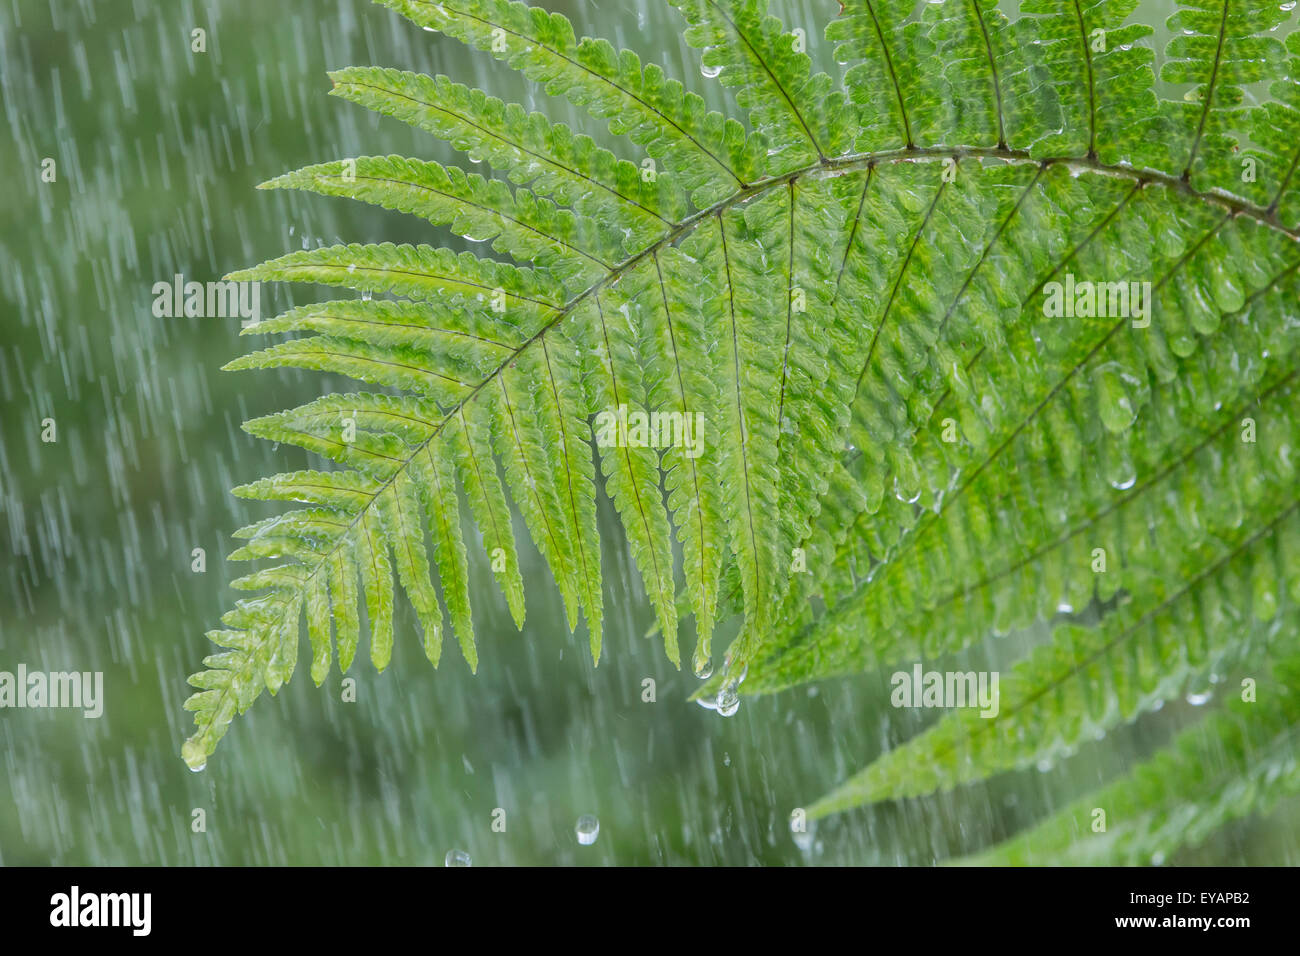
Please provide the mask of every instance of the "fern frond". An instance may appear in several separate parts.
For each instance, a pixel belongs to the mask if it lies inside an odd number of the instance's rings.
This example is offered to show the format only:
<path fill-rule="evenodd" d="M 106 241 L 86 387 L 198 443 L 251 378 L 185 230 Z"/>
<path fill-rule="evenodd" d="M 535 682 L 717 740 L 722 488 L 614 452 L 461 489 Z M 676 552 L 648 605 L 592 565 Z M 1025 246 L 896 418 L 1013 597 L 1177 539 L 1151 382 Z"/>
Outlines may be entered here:
<path fill-rule="evenodd" d="M 513 195 L 505 184 L 424 160 L 390 157 L 364 157 L 308 167 L 262 183 L 260 189 L 292 188 L 357 199 L 423 217 L 436 225 L 447 225 L 453 233 L 477 241 L 492 240 L 492 248 L 522 263 L 535 262 L 570 287 L 581 289 L 610 271 L 622 254 L 621 236 L 557 207 L 520 186 Z"/>
<path fill-rule="evenodd" d="M 370 293 L 388 293 L 433 301 L 450 300 L 452 305 L 475 307 L 487 311 L 494 296 L 499 296 L 515 321 L 555 315 L 565 298 L 561 284 L 544 272 L 517 268 L 466 253 L 457 254 L 447 249 L 386 243 L 375 245 L 343 245 L 295 252 L 225 277 L 234 281 L 296 281 L 343 287 Z"/>
<path fill-rule="evenodd" d="M 752 126 L 768 145 L 767 173 L 774 176 L 845 151 L 853 129 L 845 120 L 844 98 L 825 73 L 811 75 L 811 61 L 793 34 L 786 33 L 779 19 L 767 14 L 767 0 L 673 0 L 690 25 L 684 36 L 691 45 L 702 50 L 705 67 L 725 85 L 738 88 L 737 102 L 748 110 Z"/>
<path fill-rule="evenodd" d="M 1126 485 L 1135 481 L 1132 441 L 1116 440 L 1095 477 L 1080 473 L 1080 448 L 1127 429 L 1151 397 L 1148 373 L 1168 382 L 1179 356 L 1194 354 L 1201 337 L 1219 332 L 1219 308 L 1242 307 L 1241 288 L 1251 291 L 1256 329 L 1283 334 L 1286 311 L 1270 293 L 1278 284 L 1291 289 L 1295 263 L 1286 264 L 1287 246 L 1277 244 L 1271 232 L 1211 218 L 1210 226 L 1192 246 L 1174 257 L 1152 289 L 1162 325 L 1122 332 L 1129 320 L 1075 319 L 1080 327 L 1094 323 L 1094 332 L 1071 339 L 1061 357 L 1029 376 L 1042 384 L 1008 408 L 1004 425 L 990 419 L 1005 436 L 995 441 L 984 424 L 979 447 L 970 442 L 972 430 L 962 427 L 968 443 L 944 442 L 941 405 L 918 439 L 968 473 L 950 487 L 949 468 L 940 468 L 928 485 L 901 486 L 901 497 L 943 496 L 941 510 L 895 514 L 904 524 L 878 528 L 870 579 L 855 586 L 858 598 L 838 604 L 812 632 L 785 652 L 788 659 L 819 660 L 815 673 L 825 677 L 847 660 L 860 660 L 868 640 L 877 659 L 896 660 L 921 652 L 920 634 L 927 636 L 926 653 L 957 649 L 982 635 L 982 626 L 1002 632 L 1032 619 L 1034 603 L 1009 601 L 1019 617 L 1008 620 L 1005 609 L 986 616 L 967 600 L 911 631 L 897 628 L 899 618 L 932 606 L 924 597 L 943 583 L 1019 557 L 1021 548 L 1035 546 L 1012 533 L 1038 512 L 1032 502 Z M 995 366 L 979 370 L 990 379 L 984 394 L 1015 395 L 1007 383 L 1019 379 L 1033 343 L 1047 341 L 1056 320 L 1042 317 L 1041 302 L 1034 302 L 1039 328 L 1031 338 L 1015 323 L 1002 328 L 1025 335 L 1024 342 L 978 353 L 982 363 L 997 355 Z M 1231 366 L 1258 345 L 1254 330 L 1233 323 L 1241 344 L 1214 357 L 1226 366 L 1204 376 L 1215 384 L 1209 394 L 1221 402 L 1228 383 L 1241 374 L 1258 374 L 1256 364 Z M 1073 584 L 1050 579 L 1035 600 L 1042 614 L 1062 604 L 1078 608 L 1088 603 L 1093 575 L 1080 572 L 1089 562 L 1075 560 Z M 1027 464 L 1017 464 L 1012 483 L 995 464 L 1007 453 L 1013 462 L 1058 461 L 1059 468 L 1043 475 L 1042 484 L 1024 485 Z M 1076 515 L 1069 496 L 1053 504 L 1062 516 Z M 1154 335 L 1173 340 L 1174 355 L 1152 344 Z M 931 537 L 939 526 L 951 528 L 954 537 L 940 542 Z M 768 686 L 764 664 L 751 677 L 760 689 Z M 1232 252 L 1244 242 L 1257 244 L 1254 252 L 1240 257 Z M 1124 275 L 1120 268 L 1102 266 L 1091 274 Z M 1145 218 L 1142 205 L 1129 202 L 1129 213 Z M 863 514 L 855 534 L 862 534 L 871 517 Z M 1268 264 L 1277 263 L 1278 274 L 1267 277 Z M 789 677 L 802 671 L 792 663 Z"/>
<path fill-rule="evenodd" d="M 1161 154 L 1183 158 L 1183 178 L 1204 189 L 1213 188 L 1234 189 L 1241 180 L 1239 165 L 1233 160 L 1245 85 L 1270 78 L 1283 58 L 1283 44 L 1268 34 L 1290 15 L 1278 5 L 1257 0 L 1189 0 L 1167 22 L 1174 35 L 1167 45 L 1160 76 L 1164 82 L 1194 85 L 1182 102 L 1166 101 L 1160 105 L 1168 119 L 1165 129 L 1171 138 L 1162 143 Z"/>
<path fill-rule="evenodd" d="M 662 235 L 686 214 L 686 196 L 672 177 L 643 178 L 637 165 L 595 145 L 593 140 L 515 104 L 508 104 L 445 78 L 387 69 L 357 67 L 331 72 L 333 94 L 420 128 L 446 141 L 475 161 L 483 161 L 507 174 L 512 181 L 575 211 L 611 231 L 629 230 L 625 245 L 627 254 L 634 254 Z"/>
<path fill-rule="evenodd" d="M 1221 486 L 1188 481 L 1185 470 L 1197 464 L 1212 466 L 1239 459 L 1241 410 L 1237 410 L 1217 432 L 1170 466 L 1159 484 L 1145 486 L 1116 509 L 1090 522 L 1093 541 L 1113 542 L 1126 532 L 1134 545 L 1119 551 L 1125 590 L 1123 605 L 1098 628 L 1060 627 L 1051 642 L 1022 662 L 1002 685 L 998 712 L 958 711 L 872 765 L 817 807 L 818 812 L 839 809 L 865 801 L 914 795 L 978 779 L 998 771 L 1045 763 L 1070 752 L 1080 743 L 1208 680 L 1210 673 L 1233 671 L 1268 644 L 1279 611 L 1277 571 L 1300 563 L 1300 538 L 1296 538 L 1295 467 L 1287 453 L 1299 436 L 1283 410 L 1295 404 L 1295 370 L 1247 411 L 1272 424 L 1265 446 L 1222 478 L 1243 492 L 1242 506 L 1258 516 L 1260 530 L 1247 532 L 1215 501 Z M 1185 512 L 1201 517 L 1199 524 L 1166 526 L 1163 521 L 1172 497 Z M 1149 541 L 1147 529 L 1156 523 L 1169 528 L 1157 543 Z M 1255 597 L 1249 609 L 1241 607 L 1240 594 Z"/>
<path fill-rule="evenodd" d="M 1180 734 L 1174 743 L 1124 777 L 1073 804 L 1019 836 L 964 862 L 987 865 L 1039 863 L 1046 860 L 1065 865 L 1160 865 L 1182 846 L 1195 846 L 1228 821 L 1267 811 L 1280 800 L 1300 793 L 1300 769 L 1296 757 L 1296 728 L 1300 721 L 1297 658 L 1285 651 L 1271 670 L 1270 680 L 1259 679 L 1258 703 L 1236 699 L 1202 723 Z M 1098 809 L 1105 811 L 1105 830 L 1094 828 Z M 1288 636 L 1292 651 L 1296 635 L 1293 627 Z M 1239 690 L 1230 684 L 1224 689 L 1233 694 Z"/>
<path fill-rule="evenodd" d="M 596 117 L 608 119 L 613 133 L 624 134 L 667 168 L 701 209 L 760 177 L 762 169 L 759 145 L 746 137 L 741 123 L 705 109 L 703 100 L 666 76 L 660 67 L 643 64 L 632 51 L 617 50 L 605 40 L 575 37 L 570 22 L 562 16 L 507 0 L 377 0 L 426 28 L 436 30 L 488 53 L 546 87 L 548 94 L 564 96 Z"/>
<path fill-rule="evenodd" d="M 1061 107 L 1062 125 L 1060 132 L 1035 141 L 1035 155 L 1083 155 L 1104 157 L 1105 161 L 1158 166 L 1159 162 L 1146 162 L 1166 157 L 1163 143 L 1152 142 L 1157 105 L 1153 87 L 1153 51 L 1137 42 L 1153 33 L 1149 26 L 1124 23 L 1137 5 L 1137 0 L 1106 0 L 1088 5 L 1080 1 L 1059 4 L 1050 0 L 1029 0 L 1021 8 L 1026 17 L 1025 26 L 1035 26 L 1036 46 L 1051 78 Z"/>
<path fill-rule="evenodd" d="M 1300 156 L 1300 33 L 1291 33 L 1285 40 L 1286 51 L 1290 54 L 1285 64 L 1285 76 L 1270 83 L 1269 92 L 1273 99 L 1247 109 L 1244 123 L 1249 139 L 1256 145 L 1240 158 L 1240 190 L 1260 205 L 1276 212 L 1282 222 L 1293 227 L 1300 219 L 1300 207 L 1297 203 L 1296 174 Z"/>
<path fill-rule="evenodd" d="M 421 159 L 371 155 L 304 168 L 263 184 L 346 197 L 419 216 L 511 262 L 423 245 L 344 245 L 294 252 L 229 278 L 305 282 L 352 289 L 364 298 L 301 306 L 244 331 L 295 335 L 226 367 L 320 369 L 401 394 L 338 394 L 246 423 L 248 433 L 326 457 L 342 470 L 291 472 L 239 487 L 241 497 L 303 505 L 240 529 L 232 559 L 268 562 L 234 582 L 246 596 L 208 636 L 221 648 L 191 680 L 197 729 L 183 756 L 201 767 L 235 716 L 292 676 L 304 617 L 314 681 L 353 663 L 365 629 L 372 663 L 382 671 L 393 654 L 395 573 L 436 665 L 447 619 L 472 670 L 477 667 L 466 534 L 477 533 L 517 626 L 525 616 L 514 511 L 555 578 L 570 629 L 585 621 L 593 659 L 600 659 L 604 606 L 593 450 L 671 661 L 678 663 L 680 619 L 695 616 L 695 671 L 707 672 L 716 627 L 740 619 L 720 673 L 698 693 L 732 714 L 742 679 L 748 693 L 943 656 L 1038 622 L 1049 636 L 1009 672 L 996 718 L 958 711 L 878 760 L 817 805 L 815 813 L 940 790 L 1054 759 L 1211 679 L 1293 644 L 1300 546 L 1295 495 L 1300 209 L 1296 204 L 1299 40 L 1272 37 L 1286 13 L 1260 0 L 1193 0 L 1174 15 L 1161 80 L 1193 87 L 1181 102 L 1158 97 L 1148 27 L 1129 23 L 1136 0 L 1024 1 L 1014 22 L 991 0 L 851 0 L 825 34 L 848 69 L 839 90 L 760 0 L 676 0 L 708 75 L 734 90 L 753 132 L 633 53 L 575 34 L 565 18 L 507 0 L 381 0 L 420 25 L 482 50 L 609 124 L 610 150 L 570 128 L 445 79 L 363 67 L 333 72 L 334 94 L 428 132 L 504 176 L 494 180 Z M 1167 756 L 1102 792 L 1122 840 L 1076 840 L 1077 808 L 996 853 L 998 858 L 1150 859 L 1214 825 L 1293 788 L 1291 767 L 1251 748 L 1285 738 L 1295 703 L 1275 693 L 1252 711 L 1218 714 L 1179 743 L 1180 760 L 1202 760 L 1225 740 L 1240 779 L 1265 783 L 1212 800 Z M 630 415 L 678 426 L 671 441 L 633 440 L 621 427 Z M 1109 304 L 1072 298 L 1076 280 L 1099 285 Z M 1247 107 L 1246 88 L 1271 80 L 1271 101 Z"/>

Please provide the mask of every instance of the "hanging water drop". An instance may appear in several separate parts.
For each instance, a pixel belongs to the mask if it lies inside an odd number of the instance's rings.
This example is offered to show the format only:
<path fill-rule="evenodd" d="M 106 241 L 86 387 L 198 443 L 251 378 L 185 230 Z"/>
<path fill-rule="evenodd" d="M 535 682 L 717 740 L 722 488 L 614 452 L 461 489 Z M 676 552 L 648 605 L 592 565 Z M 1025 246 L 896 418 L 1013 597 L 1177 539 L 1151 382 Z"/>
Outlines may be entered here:
<path fill-rule="evenodd" d="M 1126 490 L 1134 485 L 1136 481 L 1136 470 L 1127 451 L 1123 449 L 1117 449 L 1110 459 L 1107 469 L 1107 481 L 1115 490 Z"/>
<path fill-rule="evenodd" d="M 716 703 L 717 712 L 722 716 L 727 717 L 733 716 L 737 711 L 740 705 L 740 698 L 734 682 L 729 682 L 718 692 Z"/>
<path fill-rule="evenodd" d="M 722 67 L 720 66 L 715 66 L 701 65 L 701 74 L 707 78 L 716 78 L 721 73 Z"/>
<path fill-rule="evenodd" d="M 575 833 L 579 844 L 586 846 L 592 845 L 596 842 L 599 832 L 599 822 L 597 816 L 586 814 L 579 817 L 575 826 Z"/>
<path fill-rule="evenodd" d="M 472 866 L 472 861 L 471 856 L 467 851 L 454 849 L 447 851 L 444 862 L 445 867 L 468 867 Z"/>
<path fill-rule="evenodd" d="M 1196 706 L 1202 706 L 1210 701 L 1213 695 L 1211 691 L 1207 690 L 1202 692 L 1191 692 L 1186 695 L 1186 701 L 1189 705 Z"/>
<path fill-rule="evenodd" d="M 713 675 L 713 668 L 711 660 L 706 658 L 699 658 L 694 662 L 693 669 L 694 675 L 701 680 L 707 680 Z"/>
<path fill-rule="evenodd" d="M 186 741 L 182 748 L 182 756 L 188 767 L 191 771 L 196 773 L 204 770 L 206 766 L 206 756 L 201 747 L 197 745 L 192 741 Z"/>

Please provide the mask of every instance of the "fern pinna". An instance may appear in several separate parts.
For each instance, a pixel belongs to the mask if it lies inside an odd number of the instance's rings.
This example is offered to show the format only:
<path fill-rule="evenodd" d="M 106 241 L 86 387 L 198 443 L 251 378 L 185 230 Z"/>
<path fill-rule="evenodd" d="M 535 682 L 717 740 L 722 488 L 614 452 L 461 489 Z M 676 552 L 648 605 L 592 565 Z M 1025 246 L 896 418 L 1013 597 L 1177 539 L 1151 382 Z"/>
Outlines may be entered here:
<path fill-rule="evenodd" d="M 990 0 L 847 0 L 825 30 L 843 79 L 813 72 L 802 42 L 756 0 L 676 0 L 707 75 L 733 90 L 740 112 L 729 118 L 634 53 L 574 33 L 566 18 L 506 0 L 381 0 L 416 24 L 476 47 L 606 123 L 621 145 L 618 156 L 568 127 L 446 79 L 364 66 L 333 72 L 334 94 L 429 132 L 500 175 L 493 179 L 425 160 L 379 155 L 314 165 L 263 184 L 347 197 L 414 214 L 492 247 L 498 258 L 392 243 L 301 250 L 229 277 L 336 285 L 365 295 L 298 308 L 245 331 L 302 334 L 230 363 L 229 368 L 299 367 L 335 372 L 388 391 L 331 396 L 247 423 L 251 434 L 314 451 L 342 468 L 277 475 L 235 489 L 239 496 L 306 504 L 243 529 L 234 559 L 280 559 L 235 583 L 250 592 L 209 636 L 223 649 L 192 679 L 197 730 L 183 748 L 189 765 L 201 768 L 234 717 L 291 677 L 304 613 L 315 682 L 354 661 L 365 603 L 371 661 L 383 670 L 393 646 L 394 572 L 417 615 L 430 661 L 440 660 L 445 618 L 471 669 L 476 666 L 466 539 L 483 547 L 517 624 L 525 613 L 512 515 L 517 510 L 561 591 L 571 629 L 584 620 L 594 658 L 601 654 L 602 584 L 596 517 L 596 458 L 672 662 L 680 662 L 678 618 L 694 617 L 693 669 L 708 677 L 714 626 L 738 618 L 739 634 L 699 696 L 730 714 L 743 679 L 747 695 L 886 665 L 935 660 L 993 636 L 1048 620 L 1053 635 L 1008 673 L 997 717 L 956 710 L 868 767 L 810 810 L 813 815 L 947 788 L 1053 759 L 1212 679 L 1257 689 L 1184 734 L 1174 749 L 998 849 L 987 859 L 1153 860 L 1218 823 L 1294 793 L 1300 521 L 1298 483 L 1300 35 L 1282 28 L 1292 13 L 1258 0 L 1196 0 L 1178 9 L 1157 82 L 1149 28 L 1128 23 L 1137 0 L 1024 0 L 1013 22 Z M 621 440 L 593 452 L 593 419 L 615 409 L 705 422 L 702 449 Z M 1085 840 L 1087 807 L 1113 806 L 1110 836 Z M 1217 790 L 1196 770 L 1212 751 L 1233 775 Z"/>

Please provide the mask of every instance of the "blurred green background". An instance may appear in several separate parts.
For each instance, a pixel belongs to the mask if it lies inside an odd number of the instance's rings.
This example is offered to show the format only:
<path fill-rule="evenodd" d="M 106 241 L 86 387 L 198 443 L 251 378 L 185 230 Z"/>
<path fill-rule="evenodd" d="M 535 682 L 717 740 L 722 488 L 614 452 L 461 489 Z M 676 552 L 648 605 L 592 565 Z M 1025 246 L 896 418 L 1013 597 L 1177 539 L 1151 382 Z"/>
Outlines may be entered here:
<path fill-rule="evenodd" d="M 1053 768 L 1010 775 L 952 794 L 862 810 L 820 823 L 807 846 L 795 846 L 788 816 L 934 718 L 888 708 L 888 675 L 873 673 L 744 703 L 730 720 L 686 701 L 697 681 L 667 664 L 657 641 L 643 637 L 651 618 L 610 506 L 601 502 L 607 573 L 605 658 L 593 668 L 583 633 L 570 635 L 542 560 L 524 543 L 529 620 L 518 634 L 478 552 L 471 548 L 481 666 L 476 678 L 450 647 L 437 673 L 424 660 L 409 609 L 400 610 L 394 664 L 380 676 L 358 655 L 358 702 L 342 703 L 337 669 L 318 690 L 301 663 L 295 681 L 236 722 L 204 772 L 191 775 L 178 755 L 190 727 L 185 679 L 212 649 L 203 634 L 232 602 L 229 531 L 276 508 L 230 497 L 231 485 L 314 464 L 304 452 L 251 439 L 239 423 L 354 384 L 291 371 L 219 373 L 220 365 L 260 343 L 238 338 L 238 319 L 154 318 L 151 287 L 178 274 L 202 282 L 290 250 L 357 240 L 462 245 L 424 222 L 353 203 L 304 194 L 254 192 L 254 184 L 297 166 L 354 155 L 396 153 L 456 162 L 444 144 L 330 96 L 325 70 L 360 63 L 445 74 L 600 133 L 502 66 L 363 0 L 0 0 L 0 84 L 6 128 L 0 160 L 8 175 L 0 212 L 0 669 L 104 671 L 106 712 L 96 721 L 69 710 L 0 710 L 0 864 L 441 864 L 448 849 L 468 850 L 476 864 L 924 864 L 989 845 L 1133 764 L 1196 713 L 1173 704 Z M 723 91 L 700 77 L 696 55 L 680 43 L 678 13 L 657 0 L 547 0 L 585 32 L 634 48 L 726 109 Z M 1300 858 L 1294 801 L 1266 820 L 1240 823 L 1171 863 L 1287 863 Z M 820 33 L 836 2 L 773 3 L 789 26 L 803 26 L 819 67 L 836 69 Z M 262 315 L 318 298 L 310 288 L 262 287 Z M 972 658 L 994 668 L 1041 635 L 1029 634 L 976 650 Z M 600 818 L 599 841 L 578 846 L 573 823 L 583 813 Z M 1140 18 L 1161 25 L 1172 4 L 1143 3 Z M 43 418 L 56 419 L 57 443 L 40 442 Z M 190 52 L 193 29 L 206 30 L 207 53 Z M 193 548 L 206 549 L 206 573 L 191 571 Z M 57 181 L 40 181 L 44 158 L 57 161 Z M 206 811 L 207 832 L 191 832 L 192 810 Z M 656 680 L 656 702 L 642 702 L 644 678 Z M 506 810 L 506 832 L 491 830 L 496 807 Z"/>

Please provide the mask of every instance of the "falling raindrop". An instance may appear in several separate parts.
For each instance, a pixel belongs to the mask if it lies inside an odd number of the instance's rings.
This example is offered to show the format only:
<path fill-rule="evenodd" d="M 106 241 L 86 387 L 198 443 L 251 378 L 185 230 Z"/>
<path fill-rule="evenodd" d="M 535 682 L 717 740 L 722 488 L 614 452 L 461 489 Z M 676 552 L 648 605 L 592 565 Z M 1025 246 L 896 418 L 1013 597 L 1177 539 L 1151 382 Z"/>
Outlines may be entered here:
<path fill-rule="evenodd" d="M 575 826 L 575 833 L 580 844 L 586 846 L 594 844 L 598 837 L 600 826 L 597 816 L 586 814 L 579 817 Z"/>
<path fill-rule="evenodd" d="M 471 856 L 467 851 L 454 849 L 448 851 L 445 857 L 444 864 L 447 867 L 468 867 L 472 866 Z"/>

